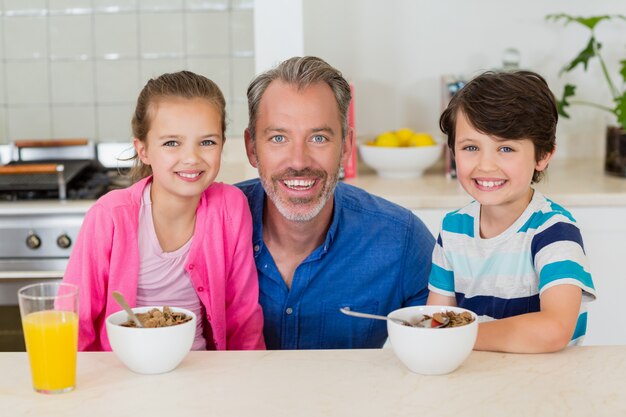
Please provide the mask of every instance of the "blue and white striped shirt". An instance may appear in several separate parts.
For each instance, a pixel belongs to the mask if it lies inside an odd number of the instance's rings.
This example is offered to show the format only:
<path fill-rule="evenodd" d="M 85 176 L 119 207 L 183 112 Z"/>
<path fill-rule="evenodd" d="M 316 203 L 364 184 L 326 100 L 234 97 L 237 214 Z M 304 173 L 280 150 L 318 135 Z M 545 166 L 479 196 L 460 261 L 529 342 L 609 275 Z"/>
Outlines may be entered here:
<path fill-rule="evenodd" d="M 429 280 L 429 290 L 443 295 L 455 297 L 458 306 L 474 311 L 482 320 L 499 319 L 540 310 L 540 297 L 543 291 L 556 285 L 571 284 L 580 287 L 584 293 L 576 329 L 571 341 L 578 342 L 585 335 L 587 316 L 585 303 L 594 300 L 596 295 L 580 232 L 572 215 L 562 207 L 535 191 L 530 204 L 519 218 L 505 231 L 496 237 L 484 239 L 479 236 L 480 204 L 475 201 L 465 207 L 445 216 L 433 253 L 433 263 Z"/>

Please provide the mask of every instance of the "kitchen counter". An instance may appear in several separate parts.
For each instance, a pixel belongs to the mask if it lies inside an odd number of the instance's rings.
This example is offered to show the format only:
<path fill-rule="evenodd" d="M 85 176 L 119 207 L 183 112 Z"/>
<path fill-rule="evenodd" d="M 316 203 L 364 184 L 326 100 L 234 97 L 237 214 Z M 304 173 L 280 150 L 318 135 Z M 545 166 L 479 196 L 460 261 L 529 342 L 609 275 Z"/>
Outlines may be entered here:
<path fill-rule="evenodd" d="M 626 414 L 626 346 L 601 347 L 575 347 L 556 354 L 525 355 L 474 352 L 458 370 L 446 376 L 423 376 L 410 373 L 395 357 L 390 349 L 372 350 L 233 352 L 191 352 L 177 369 L 167 374 L 149 376 L 135 374 L 125 368 L 112 353 L 78 353 L 78 387 L 71 393 L 51 396 L 36 393 L 32 390 L 26 353 L 0 353 L 0 405 L 12 416 L 134 416 L 273 416 L 342 416 L 381 417 L 404 416 L 510 416 L 614 416 Z"/>
<path fill-rule="evenodd" d="M 579 206 L 626 206 L 626 178 L 611 176 L 604 173 L 601 160 L 554 160 L 549 168 L 547 176 L 537 185 L 538 189 L 551 199 L 567 208 Z M 471 200 L 455 179 L 446 178 L 441 166 L 427 171 L 425 175 L 417 179 L 401 180 L 382 179 L 366 167 L 361 165 L 359 177 L 345 181 L 410 209 L 454 209 L 462 207 Z M 0 214 L 12 214 L 46 212 L 84 212 L 92 205 L 94 201 L 62 201 L 47 201 L 0 202 Z M 258 176 L 256 170 L 249 165 L 247 161 L 237 160 L 229 160 L 224 162 L 217 179 L 226 183 L 233 183 Z"/>

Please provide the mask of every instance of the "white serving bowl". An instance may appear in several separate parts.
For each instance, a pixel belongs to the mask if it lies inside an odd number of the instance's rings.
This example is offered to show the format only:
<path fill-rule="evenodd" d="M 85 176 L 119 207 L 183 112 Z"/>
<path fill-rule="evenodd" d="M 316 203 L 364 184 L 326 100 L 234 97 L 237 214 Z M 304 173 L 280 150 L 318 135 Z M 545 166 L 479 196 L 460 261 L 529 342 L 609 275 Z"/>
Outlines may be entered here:
<path fill-rule="evenodd" d="M 361 158 L 365 164 L 373 168 L 382 178 L 397 179 L 405 179 L 416 178 L 422 175 L 424 171 L 438 161 L 442 153 L 442 144 L 437 144 L 430 146 L 394 147 L 384 147 L 365 144 L 360 144 L 359 147 Z"/>
<path fill-rule="evenodd" d="M 129 319 L 127 314 L 124 310 L 111 314 L 106 320 L 106 327 L 109 340 L 112 349 L 115 354 L 131 371 L 142 374 L 156 374 L 168 372 L 176 368 L 190 350 L 194 340 L 196 328 L 196 317 L 194 313 L 182 308 L 171 307 L 171 311 L 184 313 L 193 319 L 184 323 L 172 326 L 155 328 L 137 328 L 120 326 Z M 162 310 L 162 306 L 152 306 L 148 307 L 138 307 L 131 309 L 136 313 L 144 313 L 154 308 Z"/>
<path fill-rule="evenodd" d="M 409 327 L 387 320 L 387 328 L 391 346 L 397 357 L 413 372 L 425 375 L 438 375 L 450 373 L 459 367 L 472 351 L 476 340 L 478 328 L 478 322 L 476 314 L 463 308 L 446 306 L 436 306 L 418 306 L 399 309 L 392 312 L 387 316 L 410 321 L 419 315 L 427 314 L 431 316 L 436 312 L 452 311 L 456 313 L 470 312 L 475 319 L 469 324 L 457 327 L 432 329 L 431 328 Z"/>

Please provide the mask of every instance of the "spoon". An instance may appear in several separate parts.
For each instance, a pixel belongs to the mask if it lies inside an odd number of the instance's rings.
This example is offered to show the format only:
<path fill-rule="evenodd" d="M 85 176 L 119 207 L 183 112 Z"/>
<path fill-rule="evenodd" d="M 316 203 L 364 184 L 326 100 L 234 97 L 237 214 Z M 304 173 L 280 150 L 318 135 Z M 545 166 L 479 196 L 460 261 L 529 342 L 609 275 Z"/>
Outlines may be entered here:
<path fill-rule="evenodd" d="M 340 308 L 340 311 L 345 314 L 350 316 L 362 318 L 366 318 L 390 321 L 394 322 L 398 324 L 410 327 L 437 328 L 443 327 L 447 325 L 449 321 L 449 317 L 444 317 L 444 323 L 440 323 L 431 319 L 424 320 L 424 316 L 420 315 L 415 317 L 415 323 L 410 322 L 402 319 L 391 317 L 353 311 L 349 309 L 345 308 Z M 433 323 L 438 323 L 434 325 Z M 430 325 L 426 324 L 430 323 Z"/>
<path fill-rule="evenodd" d="M 140 328 L 144 327 L 140 321 L 132 310 L 123 296 L 120 292 L 113 291 L 112 296 L 116 301 L 126 312 L 130 318 L 135 323 L 136 327 Z"/>

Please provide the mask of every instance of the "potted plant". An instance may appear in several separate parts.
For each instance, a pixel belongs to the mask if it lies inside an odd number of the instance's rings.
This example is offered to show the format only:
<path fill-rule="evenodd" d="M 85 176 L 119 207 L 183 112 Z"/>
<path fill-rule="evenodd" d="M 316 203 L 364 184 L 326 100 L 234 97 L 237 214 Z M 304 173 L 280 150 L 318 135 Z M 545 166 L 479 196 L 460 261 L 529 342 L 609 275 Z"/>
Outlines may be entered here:
<path fill-rule="evenodd" d="M 548 15 L 546 19 L 567 24 L 574 23 L 582 26 L 588 30 L 590 37 L 585 47 L 573 60 L 562 69 L 560 74 L 572 71 L 580 65 L 586 70 L 591 60 L 596 60 L 601 67 L 603 75 L 612 98 L 612 103 L 605 105 L 576 99 L 576 86 L 567 83 L 558 104 L 559 114 L 568 119 L 567 106 L 574 104 L 586 105 L 610 112 L 615 116 L 616 126 L 608 126 L 605 161 L 605 172 L 626 177 L 626 90 L 624 86 L 626 82 L 626 60 L 620 60 L 619 75 L 621 79 L 620 85 L 614 82 L 601 51 L 602 43 L 597 40 L 595 30 L 601 22 L 616 19 L 626 21 L 626 17 L 621 15 L 608 15 L 585 17 L 577 17 L 562 13 Z"/>

